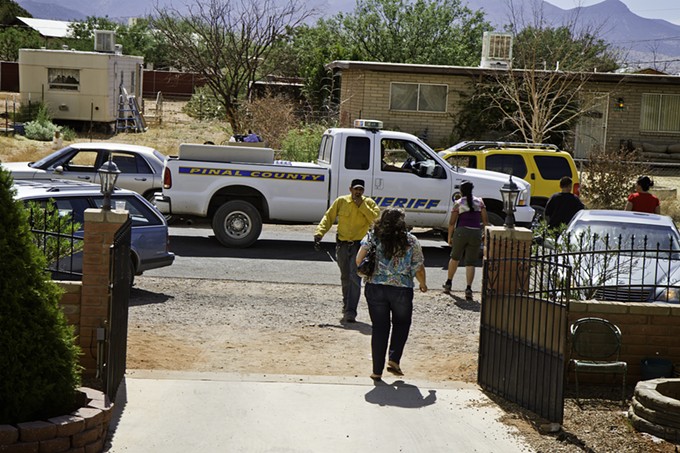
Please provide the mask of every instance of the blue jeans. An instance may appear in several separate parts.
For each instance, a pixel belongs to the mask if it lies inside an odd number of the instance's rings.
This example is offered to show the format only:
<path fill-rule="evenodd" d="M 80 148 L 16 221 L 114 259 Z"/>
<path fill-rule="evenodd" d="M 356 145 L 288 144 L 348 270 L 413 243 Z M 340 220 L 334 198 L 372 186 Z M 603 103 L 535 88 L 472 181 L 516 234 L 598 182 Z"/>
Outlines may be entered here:
<path fill-rule="evenodd" d="M 371 343 L 373 367 L 373 373 L 382 374 L 388 349 L 388 338 L 389 340 L 389 351 L 388 360 L 399 363 L 408 337 L 412 318 L 414 292 L 412 288 L 367 283 L 365 289 L 365 294 L 372 323 L 372 332 Z"/>
<path fill-rule="evenodd" d="M 358 304 L 361 294 L 361 278 L 357 273 L 356 256 L 360 245 L 360 241 L 354 241 L 353 243 L 343 242 L 338 242 L 336 246 L 336 255 L 337 263 L 340 269 L 343 299 L 343 313 L 348 316 L 356 317 Z"/>

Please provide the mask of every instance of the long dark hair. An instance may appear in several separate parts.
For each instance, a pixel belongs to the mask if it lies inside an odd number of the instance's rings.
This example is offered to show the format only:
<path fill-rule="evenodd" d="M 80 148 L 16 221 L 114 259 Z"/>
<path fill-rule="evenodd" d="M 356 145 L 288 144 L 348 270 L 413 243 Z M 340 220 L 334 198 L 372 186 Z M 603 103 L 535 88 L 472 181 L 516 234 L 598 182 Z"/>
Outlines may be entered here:
<path fill-rule="evenodd" d="M 388 208 L 382 212 L 381 215 L 374 225 L 374 233 L 382 245 L 384 254 L 386 258 L 391 259 L 396 256 L 404 256 L 409 246 L 408 242 L 404 211 L 397 208 Z"/>
<path fill-rule="evenodd" d="M 474 187 L 473 183 L 469 181 L 463 181 L 460 186 L 460 190 L 462 195 L 466 197 L 468 206 L 472 212 L 474 208 L 473 200 L 472 191 Z"/>
<path fill-rule="evenodd" d="M 642 176 L 638 178 L 637 183 L 645 192 L 649 191 L 649 190 L 654 184 L 652 180 L 647 176 Z"/>

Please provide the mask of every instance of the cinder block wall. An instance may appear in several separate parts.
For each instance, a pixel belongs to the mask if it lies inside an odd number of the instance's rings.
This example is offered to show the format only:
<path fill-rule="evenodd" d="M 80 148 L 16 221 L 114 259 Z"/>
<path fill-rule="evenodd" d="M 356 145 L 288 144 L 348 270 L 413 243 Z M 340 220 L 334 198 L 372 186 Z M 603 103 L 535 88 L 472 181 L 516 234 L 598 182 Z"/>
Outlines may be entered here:
<path fill-rule="evenodd" d="M 617 325 L 622 333 L 622 342 L 621 359 L 628 363 L 628 375 L 627 382 L 633 383 L 641 379 L 640 364 L 641 360 L 652 357 L 664 358 L 674 362 L 676 371 L 680 364 L 680 305 L 666 304 L 581 301 L 572 301 L 569 305 L 569 324 L 580 318 L 587 317 L 597 317 L 606 319 Z"/>

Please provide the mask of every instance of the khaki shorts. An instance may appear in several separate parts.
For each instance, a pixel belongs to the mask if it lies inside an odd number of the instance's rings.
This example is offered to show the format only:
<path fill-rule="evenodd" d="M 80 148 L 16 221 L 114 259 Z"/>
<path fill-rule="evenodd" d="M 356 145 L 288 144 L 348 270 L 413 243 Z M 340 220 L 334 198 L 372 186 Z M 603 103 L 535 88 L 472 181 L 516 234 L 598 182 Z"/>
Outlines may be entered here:
<path fill-rule="evenodd" d="M 452 241 L 452 248 L 450 256 L 454 261 L 459 261 L 464 258 L 464 266 L 474 266 L 477 262 L 482 241 L 482 229 L 474 228 L 459 227 L 454 230 Z"/>

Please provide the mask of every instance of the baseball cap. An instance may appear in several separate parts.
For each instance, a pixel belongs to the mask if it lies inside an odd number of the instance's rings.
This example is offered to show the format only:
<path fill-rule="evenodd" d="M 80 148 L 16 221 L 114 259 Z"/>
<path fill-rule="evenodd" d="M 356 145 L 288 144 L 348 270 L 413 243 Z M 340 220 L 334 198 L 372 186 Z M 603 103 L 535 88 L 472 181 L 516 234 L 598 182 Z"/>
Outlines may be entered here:
<path fill-rule="evenodd" d="M 364 180 L 360 179 L 354 179 L 353 181 L 352 179 L 351 185 L 350 187 L 354 189 L 354 188 L 361 187 L 359 188 L 364 188 Z"/>

